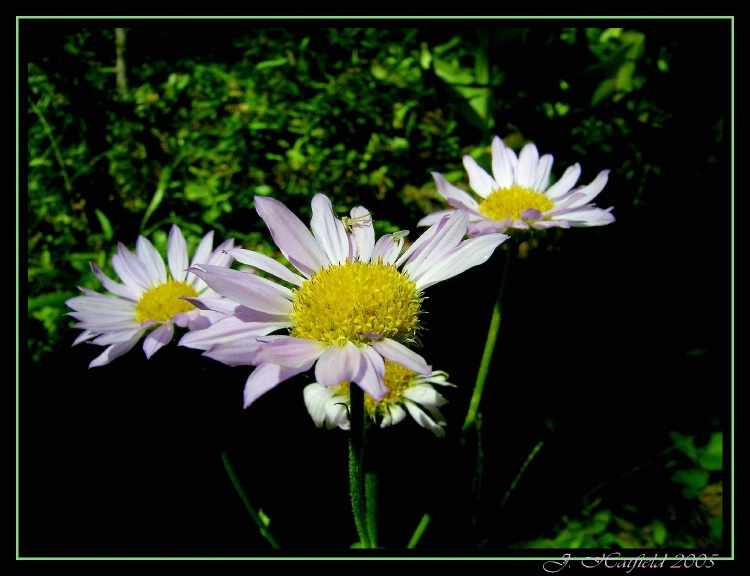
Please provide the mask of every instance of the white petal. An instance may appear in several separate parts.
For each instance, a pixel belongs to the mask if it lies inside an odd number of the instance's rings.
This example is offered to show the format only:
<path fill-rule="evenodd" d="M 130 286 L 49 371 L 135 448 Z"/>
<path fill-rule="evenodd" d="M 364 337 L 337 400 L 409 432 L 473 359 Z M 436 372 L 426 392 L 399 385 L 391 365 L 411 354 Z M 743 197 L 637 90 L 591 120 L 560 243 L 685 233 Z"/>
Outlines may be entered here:
<path fill-rule="evenodd" d="M 435 422 L 418 406 L 410 402 L 406 402 L 405 405 L 410 414 L 418 424 L 432 431 L 437 436 L 444 439 L 445 433 L 444 429 Z"/>
<path fill-rule="evenodd" d="M 518 164 L 515 177 L 518 185 L 525 188 L 533 188 L 537 178 L 537 168 L 539 160 L 539 154 L 535 144 L 526 144 L 521 151 L 518 157 Z"/>
<path fill-rule="evenodd" d="M 469 178 L 469 184 L 472 190 L 478 194 L 481 198 L 487 198 L 491 193 L 499 188 L 498 184 L 491 175 L 487 173 L 484 169 L 480 167 L 474 158 L 466 154 L 463 159 L 463 163 Z"/>
<path fill-rule="evenodd" d="M 549 154 L 545 154 L 540 158 L 536 175 L 536 180 L 532 188 L 536 191 L 542 193 L 546 191 L 549 184 L 553 162 L 553 157 Z"/>
<path fill-rule="evenodd" d="M 466 234 L 468 223 L 468 213 L 464 210 L 459 210 L 451 216 L 443 226 L 437 229 L 437 233 L 432 236 L 427 244 L 404 265 L 404 270 L 408 272 L 412 280 L 419 283 L 419 279 L 422 274 L 428 272 L 430 268 L 440 261 L 443 256 L 453 251 Z"/>
<path fill-rule="evenodd" d="M 562 196 L 571 190 L 575 185 L 580 176 L 581 170 L 581 166 L 577 163 L 567 168 L 560 180 L 559 180 L 546 191 L 547 198 L 554 200 Z"/>
<path fill-rule="evenodd" d="M 515 182 L 515 168 L 517 161 L 515 154 L 511 149 L 507 148 L 499 137 L 495 136 L 492 143 L 492 172 L 498 188 L 510 188 Z"/>
<path fill-rule="evenodd" d="M 160 284 L 165 283 L 167 279 L 166 268 L 163 260 L 160 254 L 149 240 L 143 236 L 139 236 L 136 243 L 136 253 L 139 259 L 141 260 L 148 271 L 149 276 L 153 281 L 154 284 Z"/>
<path fill-rule="evenodd" d="M 177 281 L 184 281 L 187 277 L 187 271 L 189 264 L 187 244 L 178 226 L 173 225 L 170 230 L 167 246 L 167 255 L 170 272 L 172 277 Z"/>
<path fill-rule="evenodd" d="M 371 215 L 367 209 L 362 206 L 352 208 L 350 215 L 354 223 L 351 227 L 353 236 L 355 240 L 356 250 L 355 257 L 364 262 L 370 261 L 373 248 L 375 241 L 375 234 Z"/>

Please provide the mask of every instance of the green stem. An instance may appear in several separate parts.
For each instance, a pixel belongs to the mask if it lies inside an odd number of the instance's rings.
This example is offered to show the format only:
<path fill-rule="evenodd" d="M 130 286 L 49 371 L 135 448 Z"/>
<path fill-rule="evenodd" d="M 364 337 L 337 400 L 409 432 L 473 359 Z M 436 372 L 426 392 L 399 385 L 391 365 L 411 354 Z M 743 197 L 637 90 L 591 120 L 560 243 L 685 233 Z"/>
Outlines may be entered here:
<path fill-rule="evenodd" d="M 430 521 L 430 517 L 429 514 L 425 514 L 422 518 L 410 540 L 407 545 L 407 549 L 411 549 L 415 548 L 421 538 L 427 527 Z"/>
<path fill-rule="evenodd" d="M 502 300 L 509 268 L 512 257 L 512 252 L 509 246 L 505 248 L 505 257 L 498 295 L 494 306 L 483 354 L 477 376 L 472 396 L 466 418 L 461 431 L 465 434 L 474 423 L 477 417 L 480 402 L 495 347 L 501 323 L 502 315 Z"/>
<path fill-rule="evenodd" d="M 364 391 L 358 386 L 352 383 L 350 387 L 350 404 L 349 413 L 350 427 L 349 460 L 350 492 L 355 525 L 363 548 L 371 548 L 372 545 L 368 531 L 363 459 L 364 455 L 365 437 L 364 404 Z"/>
<path fill-rule="evenodd" d="M 223 463 L 228 475 L 245 507 L 248 511 L 259 528 L 261 535 L 265 537 L 274 549 L 279 549 L 280 547 L 268 527 L 250 503 L 236 475 L 225 451 L 221 451 L 221 456 Z"/>
<path fill-rule="evenodd" d="M 372 548 L 377 548 L 378 537 L 376 515 L 377 517 L 377 475 L 368 471 L 365 475 L 366 512 L 366 525 Z"/>
<path fill-rule="evenodd" d="M 536 455 L 543 445 L 544 441 L 539 441 L 529 454 L 521 468 L 508 489 L 505 494 L 503 499 L 500 505 L 500 509 L 504 506 L 508 499 L 511 493 L 515 488 L 524 472 L 530 463 Z"/>

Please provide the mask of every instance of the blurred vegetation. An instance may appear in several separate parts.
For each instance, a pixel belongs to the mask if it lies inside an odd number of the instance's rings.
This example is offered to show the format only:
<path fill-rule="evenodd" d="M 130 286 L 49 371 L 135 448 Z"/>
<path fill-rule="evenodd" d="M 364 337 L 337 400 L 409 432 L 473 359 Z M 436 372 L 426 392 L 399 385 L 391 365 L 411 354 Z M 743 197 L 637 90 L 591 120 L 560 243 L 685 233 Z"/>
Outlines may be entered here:
<path fill-rule="evenodd" d="M 653 202 L 650 184 L 663 168 L 664 139 L 676 100 L 670 83 L 691 64 L 679 58 L 689 36 L 646 20 L 630 28 L 568 28 L 546 22 L 534 27 L 463 27 L 332 28 L 295 25 L 283 28 L 223 21 L 207 27 L 186 20 L 169 25 L 131 20 L 125 29 L 84 21 L 20 22 L 22 66 L 27 68 L 25 128 L 27 132 L 27 212 L 29 361 L 43 363 L 47 355 L 69 346 L 77 334 L 63 302 L 78 293 L 76 286 L 101 289 L 88 264 L 92 260 L 112 276 L 110 258 L 119 240 L 132 248 L 139 233 L 149 236 L 163 252 L 170 223 L 179 224 L 192 248 L 209 229 L 216 229 L 218 242 L 231 236 L 243 247 L 277 255 L 253 206 L 254 195 L 279 197 L 305 220 L 314 193 L 325 192 L 343 216 L 353 205 L 364 204 L 374 213 L 378 233 L 412 228 L 420 217 L 443 206 L 429 172 L 438 171 L 466 189 L 462 155 L 469 154 L 488 167 L 491 138 L 497 134 L 518 151 L 529 140 L 556 157 L 553 172 L 558 178 L 567 166 L 580 161 L 585 183 L 608 167 L 619 186 L 609 186 L 597 201 L 600 206 L 616 205 L 618 219 Z M 714 545 L 720 541 L 721 434 L 702 444 L 696 438 L 676 435 L 666 464 L 671 483 L 685 488 L 666 514 L 646 523 L 632 518 L 638 504 L 594 495 L 578 516 L 565 517 L 553 533 L 518 545 L 522 547 L 650 547 Z M 696 122 L 709 126 L 716 138 L 698 145 L 702 163 L 714 163 L 724 135 L 722 111 L 707 110 Z M 678 527 L 680 521 L 700 523 L 701 543 Z"/>

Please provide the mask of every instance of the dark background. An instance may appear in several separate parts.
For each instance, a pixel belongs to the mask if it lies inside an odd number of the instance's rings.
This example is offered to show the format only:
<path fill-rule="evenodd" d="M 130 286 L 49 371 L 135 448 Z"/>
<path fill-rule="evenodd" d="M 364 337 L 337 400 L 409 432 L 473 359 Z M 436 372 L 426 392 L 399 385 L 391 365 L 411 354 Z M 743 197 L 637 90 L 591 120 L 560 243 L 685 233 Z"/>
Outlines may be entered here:
<path fill-rule="evenodd" d="M 579 511 L 581 498 L 603 483 L 613 492 L 627 492 L 657 515 L 670 484 L 653 470 L 623 479 L 623 475 L 669 448 L 669 430 L 701 435 L 719 425 L 730 441 L 731 325 L 732 126 L 725 122 L 721 154 L 713 165 L 704 162 L 715 142 L 713 128 L 717 110 L 730 111 L 728 40 L 723 30 L 707 27 L 701 41 L 692 41 L 695 31 L 676 28 L 670 32 L 682 45 L 670 83 L 656 87 L 672 105 L 670 127 L 642 145 L 661 154 L 662 170 L 652 183 L 646 208 L 613 201 L 617 222 L 604 228 L 567 230 L 555 252 L 538 251 L 511 264 L 506 291 L 503 323 L 481 406 L 486 469 L 480 506 L 498 505 L 488 494 L 503 494 L 537 441 L 546 441 L 504 508 L 485 525 L 471 527 L 473 454 L 458 439 L 476 372 L 505 253 L 498 251 L 486 264 L 426 290 L 426 330 L 423 339 L 435 368 L 447 370 L 460 390 L 446 389 L 447 438 L 441 441 L 409 419 L 374 436 L 366 457 L 379 474 L 381 543 L 389 552 L 403 548 L 424 512 L 433 517 L 417 551 L 426 556 L 528 556 L 530 551 L 512 551 L 512 544 L 536 536 L 565 514 Z M 85 369 L 99 351 L 83 345 L 62 350 L 42 366 L 30 363 L 20 351 L 18 383 L 18 553 L 25 557 L 195 557 L 275 555 L 244 509 L 225 471 L 220 454 L 225 450 L 252 503 L 271 518 L 271 529 L 287 555 L 345 555 L 357 538 L 349 507 L 347 433 L 315 429 L 301 399 L 305 377 L 284 383 L 243 411 L 242 390 L 249 369 L 227 367 L 200 356 L 197 351 L 168 345 L 147 362 L 139 347 L 105 368 Z M 611 177 L 600 205 L 626 195 L 625 182 Z M 589 182 L 599 167 L 588 164 L 583 167 Z M 540 152 L 554 146 L 541 138 Z M 475 548 L 478 535 L 485 538 L 483 548 Z M 554 164 L 558 176 L 566 167 Z"/>

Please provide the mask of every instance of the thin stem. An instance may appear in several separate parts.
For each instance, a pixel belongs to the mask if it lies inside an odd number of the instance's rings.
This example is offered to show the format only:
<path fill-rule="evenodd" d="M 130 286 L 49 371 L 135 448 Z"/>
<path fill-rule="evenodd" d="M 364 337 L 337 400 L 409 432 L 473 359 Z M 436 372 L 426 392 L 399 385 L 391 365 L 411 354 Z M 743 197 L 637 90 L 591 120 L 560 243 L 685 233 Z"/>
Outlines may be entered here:
<path fill-rule="evenodd" d="M 358 385 L 350 384 L 350 404 L 349 413 L 350 427 L 349 460 L 350 491 L 355 524 L 363 548 L 371 548 L 372 545 L 368 531 L 363 461 L 365 440 L 364 403 L 364 392 Z"/>
<path fill-rule="evenodd" d="M 541 448 L 544 442 L 545 441 L 539 441 L 527 457 L 513 481 L 510 486 L 506 492 L 502 501 L 500 505 L 500 509 L 504 506 L 510 496 L 511 492 L 514 490 L 525 470 Z"/>
<path fill-rule="evenodd" d="M 233 484 L 245 507 L 248 511 L 259 528 L 261 535 L 265 537 L 274 549 L 279 549 L 280 547 L 268 527 L 250 503 L 236 475 L 225 451 L 221 451 L 221 455 L 222 461 L 229 477 Z"/>
<path fill-rule="evenodd" d="M 429 514 L 425 514 L 422 518 L 410 540 L 407 545 L 407 549 L 411 549 L 415 548 L 421 538 L 427 527 L 430 521 L 430 517 Z"/>
<path fill-rule="evenodd" d="M 497 298 L 495 302 L 483 354 L 477 376 L 468 412 L 461 432 L 466 433 L 476 420 L 480 402 L 493 354 L 502 319 L 502 300 L 509 268 L 512 257 L 511 248 L 508 246 L 505 251 L 505 259 Z"/>

